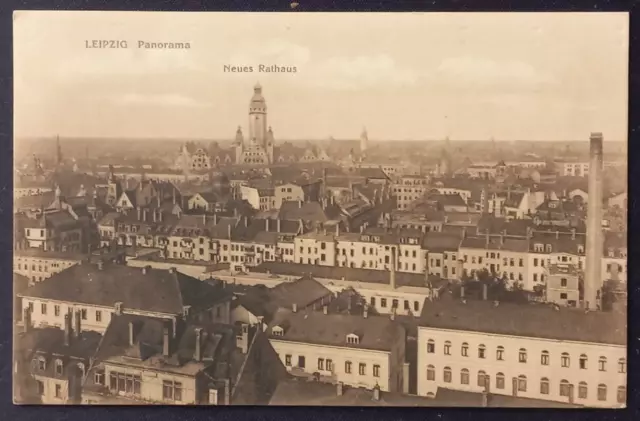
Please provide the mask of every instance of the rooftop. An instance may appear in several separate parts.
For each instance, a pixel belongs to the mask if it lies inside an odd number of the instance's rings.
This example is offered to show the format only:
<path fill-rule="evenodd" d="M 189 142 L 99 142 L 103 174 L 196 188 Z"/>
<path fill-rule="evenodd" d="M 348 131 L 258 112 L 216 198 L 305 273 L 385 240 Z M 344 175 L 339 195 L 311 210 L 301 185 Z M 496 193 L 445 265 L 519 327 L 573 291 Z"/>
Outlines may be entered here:
<path fill-rule="evenodd" d="M 474 300 L 461 301 L 450 297 L 446 297 L 434 301 L 425 306 L 420 317 L 420 326 L 441 329 L 447 329 L 525 337 L 532 337 L 556 340 L 623 345 L 627 343 L 626 316 L 613 312 L 592 311 L 587 313 L 583 310 L 572 308 L 533 303 L 521 304 L 500 302 L 496 307 L 492 301 Z"/>

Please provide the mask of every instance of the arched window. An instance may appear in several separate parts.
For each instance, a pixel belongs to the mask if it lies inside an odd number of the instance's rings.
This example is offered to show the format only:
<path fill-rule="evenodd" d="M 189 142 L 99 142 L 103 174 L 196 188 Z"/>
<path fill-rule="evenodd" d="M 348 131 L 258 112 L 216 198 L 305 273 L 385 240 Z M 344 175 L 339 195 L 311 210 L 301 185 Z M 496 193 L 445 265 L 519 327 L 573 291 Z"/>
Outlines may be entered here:
<path fill-rule="evenodd" d="M 560 396 L 569 397 L 570 391 L 570 385 L 568 381 L 563 379 L 563 380 L 560 381 Z"/>
<path fill-rule="evenodd" d="M 496 352 L 496 359 L 500 361 L 504 360 L 504 347 L 502 346 L 498 346 Z"/>
<path fill-rule="evenodd" d="M 468 343 L 464 342 L 461 347 L 461 355 L 465 357 L 469 356 L 468 355 L 468 350 L 469 346 Z"/>
<path fill-rule="evenodd" d="M 480 387 L 484 387 L 485 385 L 485 378 L 486 374 L 485 371 L 480 370 L 478 373 L 477 378 L 477 386 Z"/>
<path fill-rule="evenodd" d="M 519 351 L 519 362 L 522 363 L 526 363 L 527 361 L 527 354 L 526 349 L 522 348 L 520 348 Z"/>
<path fill-rule="evenodd" d="M 626 359 L 624 358 L 620 358 L 618 361 L 618 372 L 621 373 L 626 373 Z"/>
<path fill-rule="evenodd" d="M 619 386 L 617 389 L 617 402 L 622 404 L 626 403 L 626 387 L 624 386 Z"/>
<path fill-rule="evenodd" d="M 526 392 L 527 390 L 527 379 L 525 375 L 519 375 L 517 381 L 517 388 L 519 392 Z"/>
<path fill-rule="evenodd" d="M 599 371 L 606 371 L 606 365 L 607 361 L 606 357 L 602 356 L 601 356 L 598 361 L 598 367 Z"/>
<path fill-rule="evenodd" d="M 561 354 L 561 366 L 567 368 L 570 366 L 570 358 L 568 353 L 565 352 Z"/>
<path fill-rule="evenodd" d="M 545 377 L 546 378 L 542 378 L 540 384 L 540 393 L 543 394 L 548 395 L 549 393 L 549 379 Z"/>
<path fill-rule="evenodd" d="M 505 387 L 505 377 L 503 373 L 500 372 L 496 374 L 496 389 L 504 389 Z"/>
<path fill-rule="evenodd" d="M 587 383 L 583 381 L 584 382 L 580 382 L 578 388 L 578 398 L 581 399 L 587 399 L 588 389 Z"/>
<path fill-rule="evenodd" d="M 587 369 L 587 359 L 588 361 L 586 354 L 581 354 L 580 357 L 579 361 L 579 365 L 580 369 Z"/>
<path fill-rule="evenodd" d="M 541 356 L 541 365 L 549 365 L 549 358 L 550 360 L 549 352 L 545 350 L 546 351 L 542 351 Z"/>
<path fill-rule="evenodd" d="M 486 355 L 486 349 L 485 345 L 481 344 L 478 348 L 478 358 L 480 358 L 484 359 Z"/>
<path fill-rule="evenodd" d="M 447 355 L 451 355 L 451 343 L 450 341 L 446 341 L 444 345 L 444 354 Z"/>
<path fill-rule="evenodd" d="M 452 372 L 450 367 L 445 367 L 443 371 L 443 381 L 447 383 L 451 383 L 452 379 Z"/>
<path fill-rule="evenodd" d="M 427 342 L 427 353 L 435 353 L 435 341 L 431 339 L 430 338 Z"/>
<path fill-rule="evenodd" d="M 469 370 L 467 369 L 463 369 L 462 368 L 461 373 L 460 383 L 464 385 L 468 385 L 469 383 Z"/>
<path fill-rule="evenodd" d="M 427 380 L 430 381 L 435 381 L 435 367 L 432 365 L 428 365 L 427 370 Z"/>
<path fill-rule="evenodd" d="M 607 399 L 607 388 L 605 384 L 600 384 L 598 385 L 597 394 L 597 399 L 600 401 L 606 401 Z"/>

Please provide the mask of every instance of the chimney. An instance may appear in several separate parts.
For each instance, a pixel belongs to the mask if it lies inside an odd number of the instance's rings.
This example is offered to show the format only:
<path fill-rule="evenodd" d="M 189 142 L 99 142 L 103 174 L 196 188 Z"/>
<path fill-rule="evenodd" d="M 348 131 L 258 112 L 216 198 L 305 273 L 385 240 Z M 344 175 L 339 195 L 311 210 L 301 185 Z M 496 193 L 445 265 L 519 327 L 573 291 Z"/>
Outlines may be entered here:
<path fill-rule="evenodd" d="M 379 401 L 380 399 L 380 387 L 376 384 L 373 389 L 373 400 L 375 401 Z"/>
<path fill-rule="evenodd" d="M 329 306 L 325 305 L 323 307 L 323 312 L 326 316 L 328 313 L 328 307 Z"/>
<path fill-rule="evenodd" d="M 80 336 L 81 332 L 81 310 L 76 310 L 75 312 L 74 323 L 73 336 L 76 337 L 76 338 Z"/>
<path fill-rule="evenodd" d="M 176 272 L 176 267 L 170 267 L 169 269 L 169 273 L 171 274 L 175 274 Z"/>
<path fill-rule="evenodd" d="M 139 207 L 137 207 L 137 219 L 140 221 L 142 218 L 142 209 Z"/>
<path fill-rule="evenodd" d="M 338 222 L 336 225 L 335 233 L 336 237 L 340 235 L 340 227 Z"/>
<path fill-rule="evenodd" d="M 395 247 L 391 247 L 390 278 L 390 284 L 392 289 L 396 289 L 396 254 Z"/>
<path fill-rule="evenodd" d="M 409 389 L 410 369 L 410 363 L 408 362 L 404 362 L 403 365 L 403 388 L 402 393 L 406 394 L 410 393 Z"/>
<path fill-rule="evenodd" d="M 157 215 L 158 211 L 157 209 L 153 209 L 152 214 L 153 212 L 153 222 L 156 223 L 157 221 Z"/>
<path fill-rule="evenodd" d="M 147 218 L 147 214 L 148 210 L 147 209 L 143 209 L 142 212 L 143 221 L 146 222 Z"/>
<path fill-rule="evenodd" d="M 589 199 L 587 203 L 587 226 L 586 249 L 586 261 L 584 289 L 584 302 L 585 307 L 595 309 L 598 307 L 598 300 L 597 295 L 603 284 L 601 269 L 603 250 L 602 215 L 603 185 L 603 179 L 602 175 L 603 167 L 603 138 L 601 133 L 591 133 L 590 140 L 590 164 L 588 178 L 588 187 Z"/>
<path fill-rule="evenodd" d="M 483 283 L 482 292 L 483 300 L 486 301 L 488 297 L 488 288 L 486 283 Z"/>
<path fill-rule="evenodd" d="M 103 270 L 104 266 L 104 264 L 103 260 L 98 260 L 97 265 L 98 270 Z"/>
<path fill-rule="evenodd" d="M 224 403 L 225 405 L 229 405 L 230 403 L 230 395 L 231 391 L 230 388 L 230 380 L 228 379 L 224 379 Z"/>
<path fill-rule="evenodd" d="M 218 221 L 217 217 L 217 213 L 214 213 L 213 216 L 213 224 L 216 225 L 217 225 Z"/>
<path fill-rule="evenodd" d="M 231 226 L 229 223 L 227 231 L 228 239 L 231 239 Z"/>
<path fill-rule="evenodd" d="M 395 307 L 393 307 L 391 311 L 390 318 L 390 320 L 394 321 L 395 320 L 396 312 L 397 311 Z"/>
<path fill-rule="evenodd" d="M 576 229 L 574 228 L 572 228 L 571 231 L 572 240 L 575 240 L 576 238 Z"/>
<path fill-rule="evenodd" d="M 490 243 L 490 235 L 489 231 L 487 231 L 485 239 L 486 241 L 486 248 L 488 248 Z"/>
<path fill-rule="evenodd" d="M 559 239 L 559 232 L 560 231 L 556 230 L 556 239 Z"/>
<path fill-rule="evenodd" d="M 246 215 L 244 218 L 244 226 L 247 227 L 248 225 L 248 218 Z"/>
<path fill-rule="evenodd" d="M 297 305 L 298 304 L 294 303 L 292 305 L 292 312 L 295 313 L 297 312 Z"/>
<path fill-rule="evenodd" d="M 31 329 L 31 312 L 29 307 L 28 306 L 24 308 L 23 313 L 23 321 L 24 331 L 27 332 Z"/>
<path fill-rule="evenodd" d="M 281 230 L 281 222 L 279 218 L 276 219 L 277 232 L 279 233 Z"/>
<path fill-rule="evenodd" d="M 129 346 L 133 346 L 135 342 L 135 334 L 134 329 L 135 327 L 133 321 L 129 322 Z"/>
<path fill-rule="evenodd" d="M 201 351 L 202 343 L 202 328 L 196 328 L 195 331 L 195 345 L 194 356 L 194 360 L 199 362 L 202 361 L 202 355 Z"/>
<path fill-rule="evenodd" d="M 301 208 L 302 208 L 302 200 L 298 200 L 298 207 Z"/>
<path fill-rule="evenodd" d="M 463 284 L 460 288 L 460 298 L 463 299 L 465 298 L 465 288 Z"/>
<path fill-rule="evenodd" d="M 69 346 L 71 338 L 71 322 L 70 318 L 71 314 L 67 313 L 64 317 L 64 344 L 65 346 Z"/>
<path fill-rule="evenodd" d="M 342 396 L 344 392 L 344 386 L 343 382 L 338 382 L 337 385 L 337 396 Z"/>
<path fill-rule="evenodd" d="M 366 304 L 363 310 L 363 318 L 368 318 L 368 307 Z"/>
<path fill-rule="evenodd" d="M 203 213 L 202 218 L 203 216 L 203 225 L 206 225 L 206 213 Z"/>
<path fill-rule="evenodd" d="M 243 323 L 241 327 L 242 331 L 241 332 L 242 342 L 241 346 L 243 355 L 248 353 L 249 344 L 250 342 L 249 333 L 249 325 Z"/>
<path fill-rule="evenodd" d="M 121 302 L 116 302 L 114 308 L 115 306 L 115 314 L 119 316 L 122 315 L 122 309 L 123 303 Z"/>
<path fill-rule="evenodd" d="M 163 356 L 167 359 L 170 355 L 170 323 L 169 321 L 165 321 L 163 329 Z"/>
<path fill-rule="evenodd" d="M 176 203 L 176 188 L 174 187 L 172 191 L 172 201 L 175 206 Z"/>
<path fill-rule="evenodd" d="M 265 220 L 265 231 L 268 232 L 269 232 L 269 220 L 271 219 L 267 218 Z"/>
<path fill-rule="evenodd" d="M 150 265 L 147 265 L 142 268 L 142 273 L 145 274 L 145 275 L 150 273 L 151 267 Z"/>

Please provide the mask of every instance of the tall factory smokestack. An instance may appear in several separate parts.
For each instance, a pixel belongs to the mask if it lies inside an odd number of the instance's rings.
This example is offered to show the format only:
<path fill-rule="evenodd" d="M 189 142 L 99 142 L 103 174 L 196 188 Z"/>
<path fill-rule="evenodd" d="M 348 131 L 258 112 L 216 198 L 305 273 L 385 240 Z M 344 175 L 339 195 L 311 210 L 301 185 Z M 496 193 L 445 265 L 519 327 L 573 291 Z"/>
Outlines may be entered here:
<path fill-rule="evenodd" d="M 392 245 L 391 250 L 390 281 L 391 288 L 394 289 L 396 288 L 396 251 L 394 245 L 393 247 Z"/>
<path fill-rule="evenodd" d="M 587 211 L 586 259 L 586 267 L 584 283 L 584 304 L 585 308 L 595 310 L 598 306 L 598 292 L 603 284 L 601 269 L 603 250 L 602 215 L 603 185 L 602 175 L 603 169 L 603 137 L 601 133 L 591 133 L 590 140 L 590 163 L 588 179 L 588 191 L 589 197 Z"/>

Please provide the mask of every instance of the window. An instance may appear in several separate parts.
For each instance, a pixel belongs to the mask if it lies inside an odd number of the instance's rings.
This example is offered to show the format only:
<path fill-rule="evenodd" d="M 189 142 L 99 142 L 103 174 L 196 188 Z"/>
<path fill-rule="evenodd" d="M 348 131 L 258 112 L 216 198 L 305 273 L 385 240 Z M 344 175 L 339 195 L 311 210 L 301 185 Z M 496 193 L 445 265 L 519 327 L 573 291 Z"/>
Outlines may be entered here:
<path fill-rule="evenodd" d="M 182 401 L 182 384 L 178 382 L 164 380 L 163 383 L 163 399 L 178 401 Z"/>
<path fill-rule="evenodd" d="M 141 386 L 141 377 L 134 375 L 115 372 L 110 372 L 110 382 L 109 387 L 112 392 L 118 393 L 122 393 L 139 395 Z"/>
<path fill-rule="evenodd" d="M 429 365 L 427 368 L 427 380 L 430 381 L 435 381 L 435 368 L 433 365 Z"/>
<path fill-rule="evenodd" d="M 420 305 L 418 301 L 414 301 L 414 311 L 417 312 L 419 311 L 419 307 Z"/>
<path fill-rule="evenodd" d="M 41 313 L 42 315 L 46 315 L 47 313 L 47 305 L 46 303 L 42 303 L 41 306 Z"/>
<path fill-rule="evenodd" d="M 618 372 L 621 373 L 626 373 L 626 362 L 625 358 L 620 358 L 618 361 Z"/>
<path fill-rule="evenodd" d="M 38 380 L 36 380 L 37 384 L 37 388 L 39 396 L 40 395 L 44 395 L 44 384 L 42 381 Z"/>
<path fill-rule="evenodd" d="M 359 366 L 359 374 L 361 375 L 365 375 L 366 373 L 366 364 L 364 363 L 360 363 Z"/>
<path fill-rule="evenodd" d="M 485 382 L 486 374 L 484 371 L 480 370 L 478 373 L 477 378 L 477 386 L 481 387 L 485 387 Z"/>
<path fill-rule="evenodd" d="M 82 309 L 81 312 L 81 319 L 83 320 L 87 320 L 87 311 L 86 309 Z"/>
<path fill-rule="evenodd" d="M 451 355 L 451 343 L 450 341 L 446 341 L 444 345 L 444 354 L 447 355 Z"/>
<path fill-rule="evenodd" d="M 482 358 L 483 359 L 485 358 L 486 348 L 482 343 L 478 348 L 478 358 Z"/>
<path fill-rule="evenodd" d="M 393 309 L 397 309 L 398 308 L 398 304 L 399 304 L 397 299 L 393 299 L 392 302 L 392 307 Z"/>
<path fill-rule="evenodd" d="M 466 342 L 462 344 L 461 349 L 461 355 L 467 357 L 468 355 L 468 347 L 469 349 L 468 342 L 467 344 Z"/>
<path fill-rule="evenodd" d="M 54 315 L 56 316 L 60 316 L 60 306 L 58 305 L 54 305 Z"/>
<path fill-rule="evenodd" d="M 570 385 L 568 381 L 566 380 L 561 380 L 560 385 L 560 396 L 567 397 L 571 396 L 570 395 Z"/>
<path fill-rule="evenodd" d="M 520 375 L 517 380 L 517 388 L 519 392 L 526 392 L 527 390 L 527 381 L 526 376 L 522 375 Z"/>
<path fill-rule="evenodd" d="M 353 334 L 348 334 L 346 339 L 348 344 L 358 344 L 359 342 L 359 338 L 357 335 Z"/>
<path fill-rule="evenodd" d="M 540 394 L 543 394 L 548 395 L 549 393 L 549 382 L 548 378 L 542 378 L 540 384 Z"/>
<path fill-rule="evenodd" d="M 331 359 L 327 359 L 326 362 L 326 371 L 334 372 L 333 371 L 333 363 Z"/>
<path fill-rule="evenodd" d="M 323 358 L 319 358 L 318 361 L 318 370 L 324 370 L 324 360 Z"/>
<path fill-rule="evenodd" d="M 370 305 L 373 307 L 375 307 L 376 303 L 376 301 L 375 297 L 371 297 L 370 301 Z"/>
<path fill-rule="evenodd" d="M 526 363 L 527 361 L 527 354 L 526 349 L 522 348 L 520 348 L 519 351 L 519 362 L 522 363 Z"/>
<path fill-rule="evenodd" d="M 451 368 L 449 367 L 445 367 L 443 371 L 443 381 L 446 383 L 451 383 L 452 379 L 452 375 Z"/>
<path fill-rule="evenodd" d="M 386 308 L 387 306 L 387 302 L 386 298 L 381 298 L 381 306 L 382 308 Z"/>
<path fill-rule="evenodd" d="M 435 344 L 434 340 L 429 339 L 427 343 L 427 353 L 435 353 Z"/>
<path fill-rule="evenodd" d="M 55 384 L 55 396 L 56 398 L 60 398 L 62 397 L 61 386 L 60 384 Z"/>
<path fill-rule="evenodd" d="M 292 356 L 290 354 L 286 354 L 288 355 L 285 355 L 285 366 L 290 367 L 292 364 Z"/>
<path fill-rule="evenodd" d="M 561 278 L 561 287 L 567 287 L 567 278 Z"/>
<path fill-rule="evenodd" d="M 547 351 L 542 351 L 541 356 L 541 365 L 549 365 L 549 352 Z"/>
<path fill-rule="evenodd" d="M 565 352 L 561 354 L 561 366 L 567 368 L 570 366 L 570 359 L 569 354 Z"/>
<path fill-rule="evenodd" d="M 56 360 L 55 363 L 55 372 L 56 376 L 61 376 L 63 372 L 63 364 L 61 360 Z"/>
<path fill-rule="evenodd" d="M 44 371 L 46 368 L 46 362 L 44 358 L 43 357 L 39 357 L 37 361 L 37 366 L 40 371 Z"/>
<path fill-rule="evenodd" d="M 374 365 L 373 368 L 373 376 L 376 377 L 380 377 L 380 366 L 378 365 Z"/>
<path fill-rule="evenodd" d="M 606 361 L 607 363 L 606 357 L 601 356 L 599 359 L 598 363 L 599 371 L 606 371 Z"/>
<path fill-rule="evenodd" d="M 619 386 L 617 389 L 617 402 L 622 404 L 626 403 L 626 387 L 624 386 Z"/>
<path fill-rule="evenodd" d="M 580 382 L 578 388 L 578 398 L 582 399 L 586 399 L 587 397 L 588 390 L 587 383 L 585 382 Z"/>
<path fill-rule="evenodd" d="M 598 385 L 597 394 L 597 399 L 600 401 L 606 401 L 607 397 L 607 388 L 605 384 L 600 384 Z"/>
<path fill-rule="evenodd" d="M 345 373 L 347 374 L 351 374 L 352 370 L 352 362 L 350 361 L 346 361 L 345 364 Z"/>
<path fill-rule="evenodd" d="M 500 361 L 504 360 L 504 347 L 500 346 L 498 346 L 496 352 L 496 359 Z"/>
<path fill-rule="evenodd" d="M 461 372 L 460 383 L 464 385 L 468 385 L 469 383 L 469 370 L 467 369 L 462 369 Z"/>
<path fill-rule="evenodd" d="M 503 373 L 497 373 L 496 376 L 496 389 L 504 389 L 505 387 L 505 378 Z"/>
<path fill-rule="evenodd" d="M 96 322 L 100 322 L 102 321 L 101 312 L 102 311 L 97 310 L 95 314 L 95 316 Z"/>
<path fill-rule="evenodd" d="M 560 293 L 560 299 L 566 300 L 567 298 L 568 300 L 568 294 L 566 293 Z"/>
<path fill-rule="evenodd" d="M 105 379 L 105 375 L 104 371 L 100 370 L 96 370 L 94 374 L 94 383 L 100 385 L 104 385 Z"/>
<path fill-rule="evenodd" d="M 306 364 L 306 361 L 304 356 L 299 356 L 298 359 L 298 367 L 301 368 L 305 368 Z"/>

